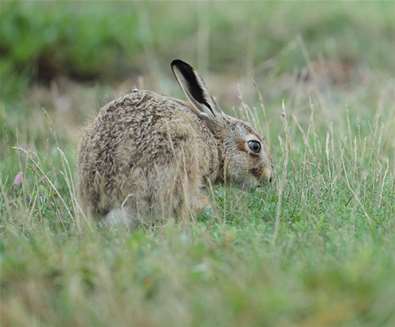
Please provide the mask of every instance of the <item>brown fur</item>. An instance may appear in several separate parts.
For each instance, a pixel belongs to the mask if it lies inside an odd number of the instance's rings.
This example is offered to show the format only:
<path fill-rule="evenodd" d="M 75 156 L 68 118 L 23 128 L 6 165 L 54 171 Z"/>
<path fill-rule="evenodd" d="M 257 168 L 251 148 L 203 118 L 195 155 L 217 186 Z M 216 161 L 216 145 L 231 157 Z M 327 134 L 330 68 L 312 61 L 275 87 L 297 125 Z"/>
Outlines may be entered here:
<path fill-rule="evenodd" d="M 171 216 L 186 217 L 204 208 L 209 203 L 203 190 L 207 185 L 227 181 L 248 187 L 255 186 L 269 176 L 262 176 L 263 171 L 271 173 L 271 159 L 264 144 L 262 153 L 254 158 L 244 150 L 240 152 L 243 141 L 254 130 L 245 123 L 222 113 L 214 119 L 207 119 L 198 115 L 195 109 L 185 102 L 144 90 L 133 90 L 131 93 L 111 102 L 102 108 L 96 118 L 87 128 L 80 144 L 78 161 L 79 177 L 79 190 L 82 207 L 89 215 L 101 217 L 118 208 L 125 208 L 130 219 L 140 218 L 145 222 L 150 222 L 152 218 L 166 218 Z"/>
<path fill-rule="evenodd" d="M 214 182 L 218 179 L 220 162 L 217 140 L 210 131 L 187 106 L 152 92 L 134 90 L 132 93 L 110 103 L 103 108 L 95 120 L 87 129 L 80 145 L 79 166 L 79 187 L 83 208 L 92 215 L 105 215 L 114 207 L 125 205 L 124 201 L 136 211 L 152 209 L 154 214 L 165 214 L 157 205 L 171 202 L 170 207 L 165 210 L 167 214 L 180 214 L 186 203 L 193 200 L 185 198 L 196 196 L 206 178 Z"/>

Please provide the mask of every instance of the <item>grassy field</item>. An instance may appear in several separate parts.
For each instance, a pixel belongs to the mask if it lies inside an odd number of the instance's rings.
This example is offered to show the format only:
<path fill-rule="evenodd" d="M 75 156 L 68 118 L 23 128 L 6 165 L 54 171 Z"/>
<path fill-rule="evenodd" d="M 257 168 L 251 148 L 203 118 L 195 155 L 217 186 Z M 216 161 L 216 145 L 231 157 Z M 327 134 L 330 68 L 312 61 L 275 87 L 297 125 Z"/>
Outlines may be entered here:
<path fill-rule="evenodd" d="M 44 4 L 12 2 L 0 5 L 0 312 L 0 326 L 125 326 L 395 326 L 395 56 L 395 20 L 395 6 L 388 2 L 362 3 L 236 3 L 188 4 L 179 2 L 155 4 L 94 3 Z M 267 138 L 273 154 L 276 176 L 273 185 L 247 193 L 236 189 L 217 186 L 211 196 L 217 211 L 183 223 L 172 221 L 160 226 L 132 231 L 104 228 L 82 215 L 76 195 L 76 148 L 83 125 L 94 116 L 101 105 L 137 85 L 175 96 L 181 95 L 169 71 L 168 62 L 173 56 L 191 60 L 207 78 L 209 86 L 228 112 L 252 122 Z"/>

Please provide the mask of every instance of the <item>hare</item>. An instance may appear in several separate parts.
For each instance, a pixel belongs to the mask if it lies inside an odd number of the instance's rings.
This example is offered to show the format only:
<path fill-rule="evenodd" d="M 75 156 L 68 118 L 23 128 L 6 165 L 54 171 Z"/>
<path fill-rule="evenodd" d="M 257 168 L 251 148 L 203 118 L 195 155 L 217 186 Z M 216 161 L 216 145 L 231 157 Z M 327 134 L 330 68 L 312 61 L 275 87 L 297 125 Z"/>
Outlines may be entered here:
<path fill-rule="evenodd" d="M 263 138 L 247 123 L 225 114 L 210 95 L 202 79 L 190 65 L 183 61 L 176 59 L 170 65 L 176 79 L 189 100 L 189 103 L 170 97 L 160 95 L 151 91 L 135 89 L 130 93 L 105 105 L 91 125 L 85 129 L 80 146 L 78 162 L 80 200 L 84 211 L 90 216 L 105 217 L 111 222 L 116 218 L 130 225 L 141 223 L 152 223 L 154 219 L 173 217 L 187 217 L 209 206 L 209 201 L 204 190 L 217 183 L 229 183 L 245 188 L 253 188 L 272 179 L 272 165 L 271 156 Z"/>

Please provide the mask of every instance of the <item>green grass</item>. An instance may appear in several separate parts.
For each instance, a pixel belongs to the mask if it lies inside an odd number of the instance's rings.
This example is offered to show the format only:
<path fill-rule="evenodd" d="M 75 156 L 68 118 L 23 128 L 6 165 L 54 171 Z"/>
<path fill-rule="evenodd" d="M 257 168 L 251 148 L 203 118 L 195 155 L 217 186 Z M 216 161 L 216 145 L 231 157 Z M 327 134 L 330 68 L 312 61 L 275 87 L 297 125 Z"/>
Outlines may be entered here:
<path fill-rule="evenodd" d="M 336 115 L 328 120 L 327 116 L 334 110 L 331 96 L 328 101 L 320 94 L 309 100 L 311 93 L 302 91 L 299 100 L 310 104 L 305 109 L 312 115 L 305 115 L 301 107 L 286 106 L 287 114 L 285 120 L 280 115 L 281 109 L 274 103 L 264 103 L 270 127 L 265 132 L 269 137 L 274 154 L 277 178 L 273 186 L 250 193 L 221 187 L 215 189 L 214 200 L 218 207 L 218 215 L 198 217 L 197 221 L 181 224 L 172 222 L 150 229 L 132 232 L 104 229 L 80 215 L 72 184 L 75 161 L 74 144 L 41 111 L 26 117 L 11 113 L 14 108 L 7 108 L 2 116 L 4 127 L 1 142 L 0 189 L 1 241 L 0 245 L 2 318 L 6 325 L 24 324 L 43 325 L 109 325 L 213 325 L 301 325 L 312 326 L 346 325 L 350 326 L 391 325 L 395 322 L 394 299 L 395 239 L 394 235 L 395 197 L 394 162 L 394 103 L 389 95 L 369 84 L 361 96 L 360 91 L 351 90 L 337 99 Z M 21 187 L 12 186 L 17 171 L 24 171 L 24 182 Z M 257 99 L 256 114 L 262 113 Z M 14 150 L 12 145 L 18 145 L 25 150 Z"/>
<path fill-rule="evenodd" d="M 212 200 L 217 208 L 216 213 L 202 215 L 189 222 L 173 222 L 134 231 L 104 228 L 84 216 L 80 211 L 75 190 L 76 145 L 82 126 L 112 95 L 125 93 L 132 85 L 111 85 L 106 78 L 94 86 L 57 83 L 49 88 L 35 86 L 24 90 L 22 97 L 0 99 L 0 324 L 6 326 L 132 325 L 143 326 L 393 326 L 395 322 L 395 107 L 391 57 L 387 55 L 382 62 L 376 52 L 392 49 L 389 4 L 380 4 L 355 7 L 343 4 L 318 13 L 306 5 L 305 19 L 291 14 L 298 5 L 272 4 L 280 11 L 263 21 L 282 41 L 253 42 L 256 50 L 271 56 L 269 63 L 259 56 L 237 59 L 241 52 L 228 51 L 232 60 L 209 53 L 210 67 L 222 59 L 221 75 L 213 74 L 209 80 L 227 110 L 241 117 L 248 117 L 267 138 L 273 153 L 276 175 L 273 185 L 250 192 L 219 186 L 214 189 Z M 340 51 L 325 52 L 325 39 L 336 38 L 336 47 L 346 43 L 337 17 L 346 17 L 344 25 L 352 35 L 359 35 L 350 48 L 367 50 L 362 53 L 355 52 L 354 74 L 344 81 L 334 83 L 328 78 L 331 68 L 323 72 L 316 66 L 318 52 L 326 53 L 321 62 L 340 61 Z M 176 86 L 162 62 L 166 61 L 166 51 L 148 51 L 163 73 L 154 68 L 145 74 L 147 87 L 176 96 Z M 237 18 L 238 4 L 221 13 L 221 6 L 214 4 L 215 10 L 209 17 L 220 29 L 213 39 L 248 20 L 244 12 Z M 156 32 L 157 42 L 166 42 L 179 27 L 171 24 L 162 33 Z M 236 81 L 241 81 L 241 101 L 223 91 Z M 248 67 L 258 69 L 254 75 L 256 87 L 242 79 L 248 72 Z M 310 26 L 321 26 L 310 31 L 311 38 L 294 38 L 290 33 L 307 35 L 304 29 Z M 23 184 L 14 186 L 14 177 L 23 171 Z M 293 72 L 295 67 L 308 72 L 305 79 Z M 181 17 L 180 27 L 187 23 L 195 14 Z M 206 52 L 195 56 L 203 67 Z M 209 49 L 226 49 L 222 41 Z M 162 21 L 152 21 L 153 30 L 157 31 Z M 365 20 L 358 15 L 375 8 Z M 142 46 L 150 45 L 149 36 L 143 36 Z M 186 53 L 199 52 L 188 43 Z M 48 14 L 48 19 L 61 26 L 56 17 Z M 220 86 L 212 83 L 225 75 Z M 378 48 L 369 45 L 373 39 L 379 44 Z M 163 5 L 169 13 L 175 7 Z M 241 59 L 244 65 L 231 65 Z M 182 44 L 174 47 L 181 52 Z"/>

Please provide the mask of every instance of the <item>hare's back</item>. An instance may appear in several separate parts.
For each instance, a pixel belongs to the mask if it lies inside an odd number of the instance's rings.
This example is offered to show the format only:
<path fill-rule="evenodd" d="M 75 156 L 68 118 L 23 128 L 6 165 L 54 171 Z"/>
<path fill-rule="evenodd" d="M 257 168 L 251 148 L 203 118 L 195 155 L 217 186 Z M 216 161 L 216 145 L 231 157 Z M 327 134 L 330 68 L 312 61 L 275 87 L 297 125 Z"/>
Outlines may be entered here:
<path fill-rule="evenodd" d="M 95 165 L 96 171 L 102 175 L 109 174 L 113 175 L 125 169 L 129 170 L 135 167 L 146 167 L 155 163 L 159 164 L 170 161 L 174 158 L 175 153 L 180 150 L 180 146 L 200 147 L 207 137 L 208 130 L 186 104 L 180 100 L 166 97 L 150 91 L 140 90 L 133 90 L 131 93 L 113 101 L 102 108 L 92 125 L 88 128 L 82 141 L 80 159 L 84 162 L 84 156 Z"/>
<path fill-rule="evenodd" d="M 198 122 L 195 116 L 190 110 L 187 104 L 180 100 L 160 95 L 151 91 L 134 89 L 131 93 L 110 102 L 102 108 L 96 120 L 99 129 L 103 123 L 110 128 L 115 127 L 120 134 L 133 132 L 132 134 L 137 136 L 139 131 L 153 130 L 158 124 L 175 120 L 180 121 L 180 120 L 193 121 Z"/>

